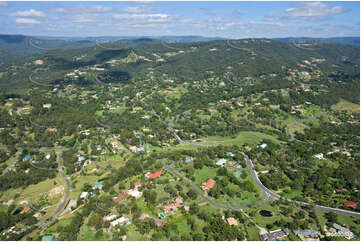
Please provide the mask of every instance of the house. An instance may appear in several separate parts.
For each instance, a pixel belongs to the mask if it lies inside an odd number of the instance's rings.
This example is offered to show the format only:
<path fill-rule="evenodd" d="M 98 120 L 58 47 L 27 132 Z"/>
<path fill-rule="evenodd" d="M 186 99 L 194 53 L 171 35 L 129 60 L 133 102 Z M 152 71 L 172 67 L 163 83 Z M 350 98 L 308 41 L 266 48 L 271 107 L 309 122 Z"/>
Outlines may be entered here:
<path fill-rule="evenodd" d="M 135 190 L 136 189 L 141 186 L 141 183 L 139 182 L 135 182 L 134 185 Z"/>
<path fill-rule="evenodd" d="M 103 221 L 110 221 L 114 220 L 117 216 L 113 214 L 111 215 L 109 215 L 103 218 Z"/>
<path fill-rule="evenodd" d="M 192 156 L 188 156 L 187 158 L 186 156 L 185 163 L 190 163 L 194 161 L 194 158 Z"/>
<path fill-rule="evenodd" d="M 294 233 L 299 236 L 302 235 L 303 237 L 307 237 L 318 238 L 318 232 L 316 231 L 314 231 L 310 229 L 305 229 L 307 230 L 293 230 Z"/>
<path fill-rule="evenodd" d="M 264 143 L 259 146 L 263 149 L 267 147 L 267 145 L 268 144 Z"/>
<path fill-rule="evenodd" d="M 120 150 L 121 148 L 121 147 L 118 143 L 118 141 L 112 141 L 110 142 L 113 148 L 116 149 Z"/>
<path fill-rule="evenodd" d="M 50 159 L 51 155 L 49 154 L 48 153 L 45 157 L 46 159 Z"/>
<path fill-rule="evenodd" d="M 28 161 L 32 159 L 30 156 L 25 156 L 23 159 L 23 161 Z"/>
<path fill-rule="evenodd" d="M 141 192 L 136 189 L 130 189 L 132 190 L 128 190 L 128 194 L 136 198 L 138 198 L 142 196 L 142 192 Z"/>
<path fill-rule="evenodd" d="M 88 192 L 82 192 L 80 196 L 80 199 L 86 198 L 88 196 Z"/>
<path fill-rule="evenodd" d="M 229 157 L 233 157 L 233 153 L 231 152 L 227 152 L 227 156 Z"/>
<path fill-rule="evenodd" d="M 149 172 L 145 174 L 145 178 L 146 177 L 150 179 L 154 179 L 158 177 L 164 173 L 161 171 L 157 171 L 153 173 L 151 173 Z"/>
<path fill-rule="evenodd" d="M 347 207 L 349 207 L 355 209 L 357 208 L 357 202 L 344 202 L 343 205 Z"/>
<path fill-rule="evenodd" d="M 169 212 L 173 212 L 177 210 L 179 207 L 183 206 L 183 199 L 180 197 L 178 197 L 175 202 L 174 204 L 167 205 L 163 207 L 165 213 Z"/>
<path fill-rule="evenodd" d="M 51 108 L 52 104 L 43 104 L 43 108 L 49 108 L 47 109 Z"/>
<path fill-rule="evenodd" d="M 102 183 L 103 185 L 104 181 L 100 181 L 96 182 L 93 186 L 93 189 L 101 189 L 102 187 Z"/>
<path fill-rule="evenodd" d="M 128 191 L 125 192 L 120 195 L 116 197 L 113 197 L 112 201 L 113 199 L 113 203 L 114 201 L 115 203 L 119 202 L 123 200 L 127 197 L 128 193 Z"/>
<path fill-rule="evenodd" d="M 19 213 L 21 214 L 25 214 L 29 212 L 30 212 L 30 208 L 25 208 Z"/>
<path fill-rule="evenodd" d="M 227 218 L 227 221 L 229 225 L 236 225 L 237 227 L 238 224 L 236 220 L 232 217 L 228 217 L 230 218 Z"/>
<path fill-rule="evenodd" d="M 44 241 L 56 241 L 57 239 L 55 237 L 47 235 L 43 236 L 41 240 Z"/>
<path fill-rule="evenodd" d="M 129 220 L 128 218 L 122 217 L 118 219 L 113 221 L 110 223 L 111 227 L 117 226 L 118 225 L 122 225 L 128 222 Z"/>
<path fill-rule="evenodd" d="M 203 182 L 201 185 L 201 187 L 203 190 L 204 191 L 208 191 L 212 189 L 215 184 L 215 180 L 211 179 L 210 178 L 207 182 Z"/>
<path fill-rule="evenodd" d="M 217 166 L 222 166 L 222 168 L 227 161 L 226 159 L 222 158 L 223 159 L 219 159 L 216 163 Z"/>
<path fill-rule="evenodd" d="M 317 154 L 312 157 L 322 160 L 325 159 L 324 156 L 324 154 L 322 153 L 318 154 Z"/>
<path fill-rule="evenodd" d="M 269 233 L 263 234 L 261 234 L 261 238 L 265 241 L 274 241 L 279 238 L 286 236 L 290 233 L 289 232 L 288 228 L 285 229 L 273 231 Z"/>

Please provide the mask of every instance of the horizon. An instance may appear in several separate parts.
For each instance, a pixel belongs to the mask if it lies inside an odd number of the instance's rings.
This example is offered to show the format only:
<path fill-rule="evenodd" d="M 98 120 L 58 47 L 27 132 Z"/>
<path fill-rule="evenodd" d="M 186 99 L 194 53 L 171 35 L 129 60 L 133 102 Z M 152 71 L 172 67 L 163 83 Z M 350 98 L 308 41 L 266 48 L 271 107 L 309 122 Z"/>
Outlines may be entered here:
<path fill-rule="evenodd" d="M 32 36 L 79 38 L 112 36 L 116 37 L 171 36 L 198 36 L 209 38 L 244 39 L 249 38 L 317 38 L 360 37 L 360 2 L 354 2 L 254 2 L 119 2 L 8 2 L 0 1 L 0 21 L 4 23 L 2 32 L 12 35 L 19 34 Z"/>

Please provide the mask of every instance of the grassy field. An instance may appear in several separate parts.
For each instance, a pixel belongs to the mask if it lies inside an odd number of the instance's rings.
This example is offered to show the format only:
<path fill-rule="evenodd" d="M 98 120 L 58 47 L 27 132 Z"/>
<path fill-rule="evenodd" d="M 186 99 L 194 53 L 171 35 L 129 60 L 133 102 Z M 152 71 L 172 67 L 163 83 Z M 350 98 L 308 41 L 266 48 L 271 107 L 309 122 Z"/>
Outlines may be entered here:
<path fill-rule="evenodd" d="M 6 191 L 3 192 L 1 198 L 3 200 L 9 200 L 13 198 L 17 194 L 21 195 L 14 201 L 18 201 L 27 200 L 29 201 L 35 198 L 40 198 L 41 195 L 48 192 L 55 187 L 62 185 L 65 187 L 66 185 L 65 181 L 58 175 L 56 178 L 52 179 L 48 179 L 37 184 L 29 185 L 27 188 L 23 189 L 22 188 L 10 189 Z M 56 185 L 54 185 L 54 182 L 56 182 Z"/>
<path fill-rule="evenodd" d="M 360 219 L 355 217 L 345 215 L 341 214 L 337 214 L 337 222 L 341 225 L 345 224 L 347 228 L 348 227 L 353 226 L 357 228 L 358 228 L 358 230 L 352 232 L 357 232 L 359 235 L 360 229 Z M 320 210 L 316 209 L 316 216 L 317 214 L 319 221 L 320 219 L 321 226 L 324 226 L 327 221 L 324 215 L 327 212 Z"/>
<path fill-rule="evenodd" d="M 260 226 L 265 228 L 267 224 L 274 224 L 274 222 L 282 218 L 286 221 L 290 221 L 293 219 L 283 216 L 280 212 L 278 206 L 273 206 L 271 200 L 267 202 L 262 204 L 258 206 L 251 208 L 247 208 L 243 210 L 253 219 L 253 220 L 256 224 Z M 274 216 L 270 217 L 265 217 L 260 215 L 259 212 L 261 210 L 267 210 L 272 212 Z"/>
<path fill-rule="evenodd" d="M 336 104 L 331 106 L 331 109 L 339 111 L 343 110 L 353 112 L 360 112 L 360 105 L 353 103 L 342 99 Z"/>
<path fill-rule="evenodd" d="M 80 230 L 78 236 L 77 240 L 90 241 L 104 241 L 109 240 L 109 234 L 105 233 L 102 230 L 99 235 L 100 236 L 96 236 L 96 233 L 97 231 L 92 230 L 89 226 L 85 225 L 83 225 Z"/>

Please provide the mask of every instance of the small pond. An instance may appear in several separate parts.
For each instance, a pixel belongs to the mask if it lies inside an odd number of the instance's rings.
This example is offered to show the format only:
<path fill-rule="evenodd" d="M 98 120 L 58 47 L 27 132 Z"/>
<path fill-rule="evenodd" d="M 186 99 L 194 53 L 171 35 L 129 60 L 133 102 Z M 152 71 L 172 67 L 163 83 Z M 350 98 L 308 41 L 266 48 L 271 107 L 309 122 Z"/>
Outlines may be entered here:
<path fill-rule="evenodd" d="M 261 216 L 266 217 L 272 217 L 273 215 L 274 214 L 270 211 L 266 210 L 260 210 L 259 213 Z"/>

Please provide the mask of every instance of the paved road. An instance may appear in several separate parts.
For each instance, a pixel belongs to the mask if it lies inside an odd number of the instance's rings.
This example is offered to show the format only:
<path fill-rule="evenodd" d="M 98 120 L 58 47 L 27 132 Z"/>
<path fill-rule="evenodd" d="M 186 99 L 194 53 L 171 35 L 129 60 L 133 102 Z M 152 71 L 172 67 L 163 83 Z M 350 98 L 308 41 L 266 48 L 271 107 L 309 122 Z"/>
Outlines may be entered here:
<path fill-rule="evenodd" d="M 5 169 L 1 175 L 0 176 L 2 176 L 15 166 L 17 159 L 18 161 L 18 157 L 21 153 L 19 150 L 18 152 L 17 150 L 16 155 L 14 159 L 8 167 L 6 168 Z"/>
<path fill-rule="evenodd" d="M 42 220 L 38 222 L 38 225 L 40 225 L 44 227 L 53 222 L 60 211 L 63 210 L 70 194 L 71 184 L 67 177 L 64 175 L 62 165 L 62 150 L 56 150 L 58 163 L 58 168 L 60 176 L 64 179 L 67 184 L 65 195 L 63 198 L 63 199 L 54 213 L 48 218 Z M 48 223 L 44 222 L 48 220 Z"/>
<path fill-rule="evenodd" d="M 266 199 L 258 201 L 255 203 L 245 205 L 238 207 L 233 207 L 220 205 L 211 200 L 199 189 L 193 185 L 191 181 L 187 178 L 183 176 L 174 169 L 173 167 L 167 165 L 163 167 L 164 169 L 173 174 L 184 181 L 184 182 L 188 184 L 192 189 L 193 190 L 198 193 L 201 197 L 212 205 L 218 208 L 225 209 L 240 211 L 245 208 L 250 207 L 256 206 L 265 202 L 269 200 L 269 199 L 266 198 Z"/>
<path fill-rule="evenodd" d="M 181 50 L 181 49 L 173 47 L 172 47 L 168 45 L 163 41 L 161 41 L 161 45 L 162 45 L 167 48 L 175 50 Z"/>
<path fill-rule="evenodd" d="M 260 180 L 259 179 L 255 170 L 252 162 L 250 158 L 243 152 L 241 152 L 247 162 L 249 167 L 251 168 L 252 174 L 253 177 L 257 184 L 263 191 L 266 195 L 268 199 L 273 200 L 277 200 L 281 198 L 282 197 L 274 193 L 264 186 Z M 308 205 L 313 206 L 317 209 L 326 211 L 331 212 L 335 212 L 335 213 L 347 215 L 356 217 L 360 217 L 360 213 L 355 212 L 341 209 L 328 207 L 319 205 L 316 205 L 304 202 L 297 201 L 289 199 L 286 199 L 288 202 L 300 205 Z"/>
<path fill-rule="evenodd" d="M 36 45 L 32 42 L 32 38 L 29 39 L 29 44 L 33 47 L 38 49 L 47 51 L 51 50 L 60 49 L 58 48 L 46 48 L 40 47 Z"/>
<path fill-rule="evenodd" d="M 37 85 L 48 87 L 52 87 L 55 85 L 40 83 L 38 82 L 33 80 L 32 77 L 32 75 L 35 73 L 31 73 L 33 74 L 29 75 L 29 81 Z"/>

